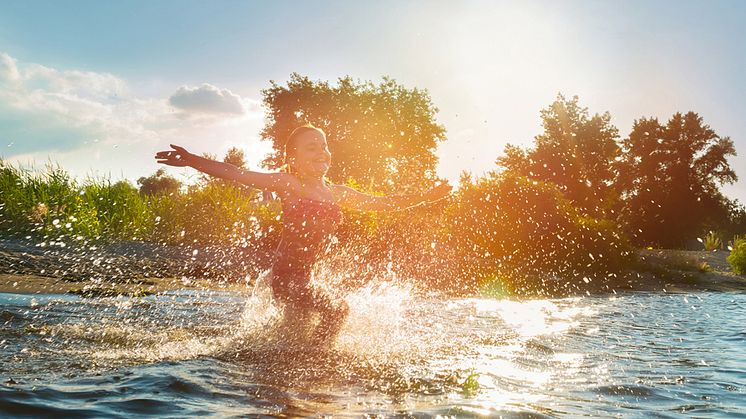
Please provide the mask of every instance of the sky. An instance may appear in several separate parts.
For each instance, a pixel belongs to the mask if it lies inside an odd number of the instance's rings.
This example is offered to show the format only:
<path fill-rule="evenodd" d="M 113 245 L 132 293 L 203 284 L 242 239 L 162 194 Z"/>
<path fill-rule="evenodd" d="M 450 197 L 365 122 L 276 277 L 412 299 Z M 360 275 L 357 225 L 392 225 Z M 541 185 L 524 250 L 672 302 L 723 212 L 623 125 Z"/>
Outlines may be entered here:
<path fill-rule="evenodd" d="M 436 120 L 447 128 L 447 140 L 438 146 L 439 175 L 455 182 L 464 169 L 478 175 L 495 168 L 495 161 L 507 143 L 529 147 L 541 130 L 540 112 L 560 94 L 577 97 L 591 113 L 609 112 L 622 137 L 629 133 L 635 118 L 654 117 L 665 123 L 675 112 L 696 111 L 718 135 L 732 138 L 739 156 L 728 159 L 741 181 L 723 188 L 726 195 L 746 203 L 746 25 L 746 1 L 400 1 L 213 1 L 0 1 L 0 157 L 6 161 L 39 167 L 53 161 L 77 176 L 108 176 L 133 180 L 158 169 L 152 155 L 176 142 L 197 153 L 208 152 L 221 156 L 232 146 L 245 150 L 250 167 L 256 169 L 271 146 L 258 138 L 265 121 L 260 92 L 273 80 L 283 85 L 293 72 L 329 82 L 345 76 L 377 82 L 387 75 L 409 88 L 426 88 L 439 112 Z M 170 168 L 170 172 L 187 180 L 196 176 L 193 170 Z"/>

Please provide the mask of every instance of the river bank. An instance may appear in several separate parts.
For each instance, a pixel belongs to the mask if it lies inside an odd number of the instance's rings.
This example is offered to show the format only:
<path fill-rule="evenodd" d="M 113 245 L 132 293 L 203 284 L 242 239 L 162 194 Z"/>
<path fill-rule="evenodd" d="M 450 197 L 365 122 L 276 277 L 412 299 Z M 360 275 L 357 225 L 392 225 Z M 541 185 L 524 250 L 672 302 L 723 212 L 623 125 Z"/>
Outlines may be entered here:
<path fill-rule="evenodd" d="M 268 253 L 246 248 L 230 247 L 169 246 L 145 242 L 120 242 L 98 245 L 74 246 L 53 242 L 33 242 L 27 239 L 0 239 L 0 292 L 15 293 L 77 293 L 88 296 L 145 295 L 173 289 L 218 290 L 244 290 L 259 274 L 269 268 L 271 257 Z M 584 287 L 567 291 L 558 286 L 547 287 L 542 294 L 560 296 L 574 293 L 583 294 L 598 294 L 629 291 L 671 292 L 694 291 L 733 291 L 746 290 L 746 277 L 734 274 L 726 261 L 729 251 L 695 251 L 660 249 L 639 249 L 637 261 L 624 272 L 603 282 L 590 282 Z"/>
<path fill-rule="evenodd" d="M 638 291 L 661 291 L 665 292 L 706 291 L 726 292 L 731 291 L 746 291 L 746 277 L 735 274 L 726 260 L 730 252 L 726 250 L 705 251 L 665 249 L 639 249 L 638 254 L 638 260 L 627 275 L 631 282 L 630 289 Z"/>
<path fill-rule="evenodd" d="M 17 293 L 78 293 L 89 296 L 130 295 L 145 295 L 172 289 L 242 289 L 262 271 L 269 267 L 270 255 L 254 249 L 236 247 L 229 248 L 190 246 L 171 246 L 145 242 L 132 241 L 93 245 L 69 245 L 53 241 L 35 242 L 28 239 L 5 238 L 0 240 L 0 292 Z"/>

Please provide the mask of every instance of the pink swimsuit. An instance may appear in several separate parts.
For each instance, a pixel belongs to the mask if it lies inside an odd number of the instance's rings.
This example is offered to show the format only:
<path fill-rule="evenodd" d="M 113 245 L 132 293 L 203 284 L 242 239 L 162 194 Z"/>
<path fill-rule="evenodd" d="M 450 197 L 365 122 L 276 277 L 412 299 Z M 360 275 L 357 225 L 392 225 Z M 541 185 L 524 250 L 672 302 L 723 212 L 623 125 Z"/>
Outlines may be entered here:
<path fill-rule="evenodd" d="M 309 283 L 314 265 L 322 253 L 328 248 L 329 242 L 342 220 L 342 212 L 340 207 L 334 202 L 301 198 L 291 204 L 283 206 L 283 231 L 281 240 L 277 250 L 277 258 L 273 266 L 271 283 L 274 296 L 286 303 L 291 303 L 319 310 L 328 309 L 331 303 L 327 297 L 315 292 L 309 287 Z"/>

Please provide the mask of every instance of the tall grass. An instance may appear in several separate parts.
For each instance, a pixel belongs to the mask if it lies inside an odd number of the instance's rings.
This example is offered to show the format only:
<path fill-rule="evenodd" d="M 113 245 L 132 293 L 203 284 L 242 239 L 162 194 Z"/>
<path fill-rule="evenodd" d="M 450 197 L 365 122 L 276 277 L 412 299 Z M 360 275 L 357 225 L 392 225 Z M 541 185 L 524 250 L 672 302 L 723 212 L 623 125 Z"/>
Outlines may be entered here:
<path fill-rule="evenodd" d="M 251 241 L 272 240 L 278 231 L 278 207 L 258 204 L 255 192 L 220 182 L 211 182 L 199 188 L 193 187 L 189 192 L 164 195 L 144 196 L 128 181 L 113 181 L 103 178 L 89 178 L 79 183 L 58 166 L 48 165 L 42 170 L 30 170 L 7 164 L 0 160 L 0 232 L 58 240 L 141 240 L 170 243 L 235 244 Z"/>
<path fill-rule="evenodd" d="M 74 237 L 98 238 L 101 227 L 100 221 L 97 215 L 97 208 L 92 204 L 90 196 L 87 200 L 84 192 L 68 174 L 58 167 L 50 165 L 41 173 L 8 165 L 0 160 L 0 229 L 14 233 L 32 233 L 36 235 L 57 237 L 76 234 Z"/>

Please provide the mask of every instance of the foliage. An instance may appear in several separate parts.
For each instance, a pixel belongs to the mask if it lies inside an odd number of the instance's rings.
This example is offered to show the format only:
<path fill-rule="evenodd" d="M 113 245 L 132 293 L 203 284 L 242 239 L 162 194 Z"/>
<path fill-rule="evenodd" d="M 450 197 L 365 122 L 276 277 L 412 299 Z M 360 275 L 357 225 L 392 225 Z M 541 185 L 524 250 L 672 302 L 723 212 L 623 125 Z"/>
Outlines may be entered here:
<path fill-rule="evenodd" d="M 504 155 L 498 158 L 497 164 L 509 172 L 532 179 L 556 184 L 567 199 L 586 214 L 604 218 L 612 207 L 617 195 L 612 186 L 614 175 L 611 163 L 618 157 L 620 151 L 616 141 L 618 130 L 611 123 L 611 117 L 609 113 L 590 115 L 587 108 L 580 107 L 578 96 L 568 99 L 560 94 L 549 107 L 541 111 L 541 116 L 544 132 L 534 138 L 534 148 L 524 149 L 511 145 L 506 146 Z"/>
<path fill-rule="evenodd" d="M 721 231 L 723 231 L 723 236 L 725 237 L 737 235 L 741 232 L 746 231 L 746 207 L 736 199 L 737 200 L 728 200 L 727 204 L 728 206 L 728 217 L 726 222 L 719 225 Z"/>
<path fill-rule="evenodd" d="M 215 183 L 192 189 L 187 193 L 141 195 L 136 188 L 126 181 L 112 182 L 107 179 L 88 179 L 80 185 L 59 167 L 48 166 L 45 171 L 36 172 L 8 165 L 0 160 L 0 227 L 5 231 L 58 240 L 144 240 L 174 243 L 230 243 L 246 247 L 250 244 L 255 247 L 269 245 L 276 242 L 280 231 L 278 218 L 279 210 L 276 205 L 260 205 L 252 194 L 248 200 L 245 190 L 234 186 Z"/>
<path fill-rule="evenodd" d="M 178 193 L 178 192 L 182 185 L 180 181 L 173 177 L 166 174 L 165 168 L 159 168 L 154 174 L 147 177 L 140 177 L 137 181 L 137 183 L 140 187 L 139 192 L 143 195 L 166 195 Z"/>
<path fill-rule="evenodd" d="M 154 236 L 162 241 L 174 243 L 197 243 L 236 244 L 247 246 L 268 237 L 271 241 L 279 230 L 277 219 L 278 209 L 259 204 L 256 200 L 247 199 L 242 188 L 218 183 L 209 183 L 201 188 L 190 188 L 189 193 L 170 196 L 159 196 L 150 198 L 147 203 L 157 221 L 153 232 Z"/>
<path fill-rule="evenodd" d="M 722 248 L 722 241 L 717 234 L 710 230 L 702 241 L 705 251 L 711 251 L 716 250 Z"/>
<path fill-rule="evenodd" d="M 718 185 L 735 182 L 738 178 L 727 162 L 727 157 L 735 154 L 733 143 L 729 138 L 718 136 L 695 112 L 675 113 L 664 127 L 654 118 L 643 118 L 635 122 L 631 133 L 622 143 L 623 155 L 617 166 L 619 174 L 617 185 L 622 194 L 623 204 L 621 219 L 634 242 L 641 245 L 651 244 L 663 247 L 683 246 L 686 241 L 708 226 L 716 226 L 728 221 L 732 205 L 719 191 Z"/>
<path fill-rule="evenodd" d="M 726 259 L 730 265 L 734 273 L 741 275 L 746 275 L 746 238 L 736 238 L 731 248 L 731 253 Z"/>
<path fill-rule="evenodd" d="M 263 162 L 267 168 L 276 169 L 282 166 L 285 141 L 293 129 L 305 123 L 311 123 L 326 131 L 329 148 L 333 156 L 333 163 L 328 175 L 335 183 L 343 183 L 350 178 L 361 180 L 384 192 L 405 191 L 431 186 L 436 177 L 435 170 L 437 159 L 434 153 L 437 143 L 445 139 L 445 129 L 435 122 L 436 110 L 426 90 L 408 89 L 387 77 L 379 84 L 356 81 L 349 77 L 339 79 L 336 87 L 322 81 L 314 81 L 298 74 L 292 74 L 285 87 L 271 81 L 271 87 L 262 91 L 268 121 L 262 132 L 262 138 L 272 142 L 274 152 Z"/>
<path fill-rule="evenodd" d="M 479 378 L 479 373 L 471 372 L 465 379 L 461 385 L 462 392 L 468 397 L 472 397 L 476 395 L 480 389 L 480 385 L 478 380 Z"/>
<path fill-rule="evenodd" d="M 42 236 L 59 237 L 73 233 L 89 237 L 98 235 L 100 227 L 97 210 L 93 202 L 82 194 L 68 174 L 58 167 L 48 165 L 43 172 L 37 173 L 8 165 L 0 160 L 0 226 L 4 230 L 21 233 L 33 232 Z"/>
<path fill-rule="evenodd" d="M 479 282 L 497 276 L 524 286 L 542 286 L 553 277 L 562 278 L 569 282 L 588 281 L 619 269 L 630 254 L 628 246 L 615 225 L 608 221 L 590 218 L 579 213 L 563 195 L 557 186 L 509 173 L 500 173 L 478 180 L 474 183 L 462 185 L 452 205 L 447 209 L 448 243 L 459 252 L 462 276 L 474 278 Z M 533 285 L 525 282 L 534 279 Z"/>
<path fill-rule="evenodd" d="M 231 164 L 237 167 L 243 169 L 247 169 L 246 165 L 245 154 L 242 150 L 235 147 L 231 147 L 226 153 L 223 159 L 223 162 Z"/>
<path fill-rule="evenodd" d="M 95 210 L 96 217 L 98 221 L 98 230 L 95 237 L 140 239 L 149 234 L 153 227 L 153 216 L 146 203 L 142 198 L 135 187 L 125 180 L 112 183 L 108 180 L 88 179 L 79 193 Z"/>

